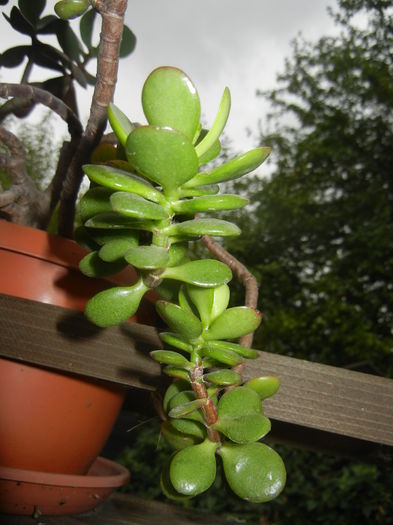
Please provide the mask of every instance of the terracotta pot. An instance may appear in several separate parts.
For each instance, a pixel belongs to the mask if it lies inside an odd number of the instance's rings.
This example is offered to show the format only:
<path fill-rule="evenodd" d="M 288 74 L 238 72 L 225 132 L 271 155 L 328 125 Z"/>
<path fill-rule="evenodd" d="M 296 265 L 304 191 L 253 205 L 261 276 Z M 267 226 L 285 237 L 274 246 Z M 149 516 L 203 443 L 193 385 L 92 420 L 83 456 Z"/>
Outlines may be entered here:
<path fill-rule="evenodd" d="M 91 466 L 105 444 L 121 407 L 125 394 L 125 389 L 113 384 L 60 373 L 7 359 L 0 359 L 0 465 L 6 467 L 72 474 L 85 474 Z M 78 271 L 78 264 L 85 251 L 73 241 L 51 235 L 39 230 L 0 221 L 0 293 L 11 295 L 83 311 L 86 302 L 93 294 L 109 286 L 108 281 L 86 278 Z M 116 282 L 129 284 L 135 281 L 135 274 L 131 268 L 116 277 Z M 143 311 L 142 322 L 146 322 L 146 316 L 155 309 L 151 306 Z"/>

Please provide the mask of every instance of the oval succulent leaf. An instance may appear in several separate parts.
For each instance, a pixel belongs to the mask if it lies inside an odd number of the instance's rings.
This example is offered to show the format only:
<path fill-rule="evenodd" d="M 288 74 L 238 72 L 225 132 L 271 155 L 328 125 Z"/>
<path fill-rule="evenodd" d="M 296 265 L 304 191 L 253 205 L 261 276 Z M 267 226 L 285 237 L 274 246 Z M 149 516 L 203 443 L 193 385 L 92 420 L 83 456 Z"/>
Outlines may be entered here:
<path fill-rule="evenodd" d="M 241 386 L 225 392 L 219 401 L 217 408 L 219 418 L 233 418 L 238 417 L 241 415 L 245 415 L 262 414 L 262 404 L 259 395 L 254 391 L 243 386 Z"/>
<path fill-rule="evenodd" d="M 159 334 L 159 335 L 162 341 L 170 345 L 171 346 L 187 352 L 190 353 L 192 352 L 192 346 L 185 341 L 185 340 L 180 338 L 178 334 L 176 334 L 168 332 L 163 332 Z"/>
<path fill-rule="evenodd" d="M 191 188 L 187 188 L 183 186 L 179 189 L 179 193 L 178 197 L 181 198 L 197 197 L 210 195 L 214 195 L 218 193 L 220 189 L 218 185 L 205 185 L 203 186 L 199 186 Z"/>
<path fill-rule="evenodd" d="M 215 454 L 218 444 L 207 439 L 200 444 L 188 447 L 176 453 L 170 464 L 170 479 L 176 491 L 186 495 L 193 496 L 200 494 L 209 488 L 214 481 L 216 474 L 216 463 Z"/>
<path fill-rule="evenodd" d="M 271 429 L 271 425 L 270 420 L 261 414 L 253 414 L 251 415 L 241 415 L 237 417 L 220 417 L 212 427 L 218 430 L 228 438 L 235 443 L 243 444 L 255 442 L 267 435 Z"/>
<path fill-rule="evenodd" d="M 220 154 L 221 150 L 221 144 L 218 138 L 217 140 L 213 142 L 209 149 L 205 151 L 202 155 L 199 156 L 199 164 L 202 165 L 207 163 L 214 159 Z M 197 144 L 202 141 L 203 138 L 207 135 L 208 131 L 209 130 L 203 129 L 202 130 L 199 135 L 197 140 Z"/>
<path fill-rule="evenodd" d="M 201 405 L 198 401 L 201 401 L 196 399 L 195 394 L 192 390 L 184 390 L 173 396 L 170 400 L 168 406 L 168 413 L 169 417 L 174 418 L 181 418 L 190 419 L 198 422 L 204 425 L 204 419 L 202 414 L 200 410 L 197 410 L 207 402 L 204 399 Z M 197 403 L 193 402 L 197 401 Z"/>
<path fill-rule="evenodd" d="M 185 184 L 186 187 L 192 187 L 209 184 L 215 184 L 239 178 L 260 166 L 268 156 L 271 150 L 267 147 L 260 147 L 249 151 L 208 172 L 199 173 L 192 179 Z"/>
<path fill-rule="evenodd" d="M 274 395 L 278 390 L 280 386 L 280 381 L 277 377 L 271 376 L 263 376 L 261 377 L 256 377 L 251 379 L 244 384 L 244 386 L 255 391 L 259 396 L 261 400 L 265 399 Z"/>
<path fill-rule="evenodd" d="M 194 236 L 207 235 L 223 237 L 230 236 L 236 236 L 240 235 L 241 231 L 236 225 L 230 222 L 221 219 L 204 218 L 191 220 L 178 223 L 174 223 L 167 227 L 164 231 L 167 235 L 181 235 Z"/>
<path fill-rule="evenodd" d="M 112 166 L 91 164 L 89 165 L 84 165 L 83 170 L 90 180 L 100 185 L 113 190 L 134 193 L 153 202 L 160 203 L 165 203 L 166 201 L 159 191 L 154 188 L 150 183 L 138 176 L 123 170 L 118 169 Z"/>
<path fill-rule="evenodd" d="M 160 486 L 163 493 L 166 497 L 174 501 L 182 502 L 188 500 L 193 496 L 188 496 L 178 493 L 173 486 L 169 476 L 170 460 L 167 465 L 165 465 L 162 471 L 160 479 Z M 175 447 L 178 448 L 185 448 L 183 447 Z"/>
<path fill-rule="evenodd" d="M 168 266 L 175 266 L 182 262 L 188 250 L 188 244 L 186 243 L 176 243 L 171 245 L 168 252 L 169 256 L 169 259 Z"/>
<path fill-rule="evenodd" d="M 88 233 L 98 244 L 102 246 L 113 241 L 126 241 L 134 245 L 138 243 L 139 237 L 139 232 L 128 229 L 115 229 L 87 229 Z"/>
<path fill-rule="evenodd" d="M 151 357 L 158 362 L 162 364 L 167 364 L 172 365 L 183 368 L 188 369 L 190 368 L 191 364 L 184 356 L 176 352 L 165 350 L 156 350 L 150 352 Z"/>
<path fill-rule="evenodd" d="M 89 0 L 61 0 L 55 4 L 54 8 L 57 15 L 63 20 L 72 19 L 77 17 L 84 13 L 89 5 Z"/>
<path fill-rule="evenodd" d="M 172 419 L 171 424 L 175 429 L 182 433 L 193 436 L 199 439 L 204 439 L 206 436 L 206 428 L 200 423 L 196 421 L 189 419 L 185 419 L 179 418 L 181 419 Z"/>
<path fill-rule="evenodd" d="M 131 236 L 130 239 L 116 239 L 105 244 L 101 248 L 99 251 L 99 256 L 103 261 L 110 262 L 116 261 L 122 259 L 127 251 L 131 248 L 136 245 L 136 241 L 134 241 Z"/>
<path fill-rule="evenodd" d="M 195 306 L 197 308 L 199 316 L 204 326 L 208 326 L 210 322 L 214 296 L 214 288 L 203 288 L 199 286 L 188 284 L 186 288 L 187 295 Z"/>
<path fill-rule="evenodd" d="M 254 331 L 259 326 L 261 319 L 260 313 L 256 310 L 245 306 L 243 307 L 235 307 L 228 309 L 213 321 L 208 330 L 204 334 L 204 338 L 207 340 L 222 339 L 232 339 L 240 337 Z"/>
<path fill-rule="evenodd" d="M 208 346 L 202 348 L 202 354 L 204 357 L 208 357 L 220 363 L 233 367 L 242 362 L 242 357 L 235 353 L 229 350 L 212 348 Z"/>
<path fill-rule="evenodd" d="M 137 172 L 152 181 L 162 186 L 165 193 L 177 192 L 178 188 L 185 182 L 193 177 L 198 170 L 198 160 L 193 146 L 191 142 L 185 135 L 171 128 L 164 128 L 149 126 L 142 126 L 134 130 L 128 137 L 126 145 L 126 152 L 129 163 L 135 168 Z"/>
<path fill-rule="evenodd" d="M 163 406 L 165 413 L 167 413 L 169 409 L 169 402 L 171 398 L 180 392 L 185 390 L 189 390 L 190 389 L 190 385 L 189 381 L 185 381 L 180 379 L 173 381 L 173 382 L 167 389 L 164 396 L 163 402 Z"/>
<path fill-rule="evenodd" d="M 84 225 L 88 228 L 116 230 L 133 229 L 140 230 L 153 231 L 156 227 L 156 221 L 135 219 L 113 212 L 108 212 L 106 213 L 102 213 L 88 219 Z"/>
<path fill-rule="evenodd" d="M 181 308 L 181 307 L 169 302 L 159 300 L 156 303 L 156 309 L 159 314 L 172 330 L 188 339 L 198 338 L 202 331 L 202 326 L 200 320 L 192 313 Z"/>
<path fill-rule="evenodd" d="M 209 340 L 208 345 L 209 347 L 219 349 L 224 349 L 232 351 L 247 359 L 256 359 L 259 355 L 257 350 L 239 345 L 239 344 L 226 341 L 213 340 Z"/>
<path fill-rule="evenodd" d="M 225 127 L 229 114 L 230 110 L 231 102 L 230 92 L 228 88 L 225 88 L 222 96 L 217 114 L 213 124 L 208 132 L 195 148 L 195 150 L 199 158 L 200 158 L 210 150 L 219 138 L 222 132 Z"/>
<path fill-rule="evenodd" d="M 109 199 L 113 192 L 113 190 L 107 188 L 101 187 L 95 187 L 88 190 L 81 199 L 79 207 L 81 218 L 83 222 L 98 214 L 112 211 Z"/>
<path fill-rule="evenodd" d="M 127 262 L 137 268 L 144 269 L 157 269 L 165 267 L 169 260 L 168 252 L 163 248 L 152 245 L 147 246 L 140 246 L 132 247 L 125 253 L 124 257 Z"/>
<path fill-rule="evenodd" d="M 246 198 L 235 195 L 220 194 L 222 195 L 212 195 L 197 197 L 187 200 L 180 200 L 173 203 L 172 206 L 173 210 L 178 213 L 193 214 L 201 212 L 205 212 L 236 209 L 241 208 L 247 205 L 249 201 Z"/>
<path fill-rule="evenodd" d="M 99 293 L 89 300 L 86 306 L 85 313 L 88 319 L 95 324 L 101 327 L 105 327 L 115 325 L 127 320 L 136 312 L 143 296 L 148 289 L 141 280 L 133 286 L 129 287 L 114 287 Z"/>
<path fill-rule="evenodd" d="M 271 448 L 261 443 L 254 443 L 243 445 L 234 445 L 226 442 L 221 448 L 219 452 L 222 458 L 225 476 L 229 485 L 235 494 L 248 501 L 258 503 L 270 501 L 279 495 L 285 486 L 286 478 L 286 473 L 284 464 L 280 456 Z"/>
<path fill-rule="evenodd" d="M 164 219 L 168 219 L 168 213 L 163 207 L 144 198 L 137 195 L 125 192 L 115 192 L 110 197 L 110 203 L 113 210 L 114 211 L 127 216 L 135 218 L 160 220 Z"/>
<path fill-rule="evenodd" d="M 200 438 L 182 433 L 175 429 L 169 421 L 164 421 L 161 425 L 160 431 L 163 436 L 166 440 L 173 448 L 177 450 L 200 443 Z"/>
<path fill-rule="evenodd" d="M 124 113 L 116 106 L 112 103 L 110 103 L 108 109 L 108 119 L 110 124 L 120 143 L 124 146 L 126 142 L 128 136 L 135 128 L 135 127 Z"/>
<path fill-rule="evenodd" d="M 168 268 L 166 268 L 161 277 L 182 281 L 190 284 L 194 284 L 203 287 L 212 287 L 227 283 L 232 279 L 232 273 L 228 266 L 221 262 L 211 259 L 204 260 L 199 260 L 191 261 L 179 266 Z"/>
<path fill-rule="evenodd" d="M 169 376 L 175 378 L 183 380 L 187 380 L 189 378 L 188 373 L 184 368 L 181 368 L 170 365 L 167 365 L 163 370 L 164 373 Z"/>
<path fill-rule="evenodd" d="M 192 82 L 186 74 L 179 69 L 171 67 L 161 67 L 154 70 L 148 77 L 144 85 L 142 92 L 142 104 L 144 112 L 149 124 L 157 126 L 167 126 L 182 132 L 191 140 L 192 140 L 199 126 L 200 116 L 200 100 L 196 89 Z"/>
<path fill-rule="evenodd" d="M 211 372 L 204 374 L 204 380 L 215 385 L 225 386 L 229 386 L 233 385 L 240 384 L 243 378 L 233 370 L 219 370 Z"/>
<path fill-rule="evenodd" d="M 168 416 L 171 418 L 187 418 L 197 410 L 201 408 L 206 405 L 207 399 L 196 399 L 194 400 L 179 406 L 175 407 L 169 411 Z"/>
<path fill-rule="evenodd" d="M 106 262 L 101 259 L 97 251 L 94 251 L 85 256 L 79 263 L 79 268 L 81 272 L 85 275 L 89 277 L 104 277 L 115 274 L 122 270 L 126 265 L 125 261 Z"/>

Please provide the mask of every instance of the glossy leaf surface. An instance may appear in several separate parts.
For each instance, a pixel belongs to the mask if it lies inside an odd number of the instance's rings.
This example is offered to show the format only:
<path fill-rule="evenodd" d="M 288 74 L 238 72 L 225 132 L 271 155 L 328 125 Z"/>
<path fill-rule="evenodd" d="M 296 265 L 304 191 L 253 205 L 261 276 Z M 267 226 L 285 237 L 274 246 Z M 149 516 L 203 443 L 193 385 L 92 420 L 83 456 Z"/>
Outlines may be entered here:
<path fill-rule="evenodd" d="M 263 377 L 259 377 L 253 378 L 246 382 L 244 386 L 255 391 L 259 396 L 261 400 L 265 399 L 274 395 L 278 390 L 280 386 L 280 381 L 277 377 L 271 376 L 265 376 Z"/>
<path fill-rule="evenodd" d="M 248 199 L 235 195 L 230 195 L 222 194 L 220 195 L 212 195 L 197 197 L 187 200 L 183 200 L 177 201 L 172 204 L 172 208 L 178 213 L 193 214 L 203 212 L 237 209 L 243 207 L 248 204 Z"/>
<path fill-rule="evenodd" d="M 214 195 L 218 193 L 220 189 L 218 185 L 205 185 L 201 186 L 191 187 L 190 188 L 182 186 L 179 190 L 179 198 L 198 197 L 208 195 Z"/>
<path fill-rule="evenodd" d="M 99 293 L 89 300 L 86 306 L 85 313 L 88 319 L 95 324 L 101 327 L 116 325 L 128 319 L 137 312 L 141 299 L 148 289 L 141 280 L 133 286 L 129 287 L 114 287 Z"/>
<path fill-rule="evenodd" d="M 101 259 L 97 251 L 88 254 L 80 261 L 79 266 L 80 271 L 85 275 L 89 277 L 105 277 L 117 273 L 123 269 L 126 265 L 125 261 L 106 262 Z"/>
<path fill-rule="evenodd" d="M 207 343 L 209 347 L 217 349 L 224 349 L 229 350 L 235 352 L 241 356 L 248 359 L 256 359 L 259 355 L 257 351 L 251 348 L 245 347 L 239 344 L 226 341 L 211 340 Z"/>
<path fill-rule="evenodd" d="M 101 229 L 87 229 L 88 233 L 98 244 L 102 246 L 113 241 L 127 241 L 133 245 L 138 243 L 139 235 L 139 231 L 133 231 L 129 229 Z"/>
<path fill-rule="evenodd" d="M 79 209 L 82 221 L 84 222 L 92 217 L 101 213 L 111 212 L 112 210 L 109 199 L 113 192 L 113 190 L 107 188 L 101 187 L 95 187 L 88 190 L 83 196 L 80 201 Z"/>
<path fill-rule="evenodd" d="M 124 257 L 127 262 L 137 268 L 144 269 L 157 269 L 162 268 L 166 266 L 169 260 L 169 256 L 167 251 L 163 248 L 152 245 L 147 246 L 138 246 L 130 248 L 126 253 Z"/>
<path fill-rule="evenodd" d="M 236 417 L 220 417 L 217 422 L 213 427 L 218 430 L 232 441 L 241 444 L 252 443 L 264 437 L 270 432 L 271 426 L 270 420 L 261 414 L 253 414 L 251 415 L 239 415 Z"/>
<path fill-rule="evenodd" d="M 171 419 L 171 425 L 177 430 L 182 433 L 193 436 L 199 439 L 204 439 L 206 436 L 206 430 L 204 426 L 200 423 L 196 421 L 189 419 Z"/>
<path fill-rule="evenodd" d="M 215 385 L 225 386 L 229 386 L 239 384 L 242 380 L 241 376 L 234 371 L 230 370 L 222 369 L 224 370 L 219 370 L 211 372 L 204 374 L 204 380 L 211 383 Z"/>
<path fill-rule="evenodd" d="M 150 352 L 150 356 L 156 361 L 162 364 L 168 364 L 180 367 L 186 368 L 190 368 L 190 362 L 182 355 L 176 352 L 167 350 L 156 350 Z"/>
<path fill-rule="evenodd" d="M 110 124 L 120 143 L 121 143 L 124 147 L 128 136 L 135 128 L 135 127 L 124 113 L 116 106 L 112 103 L 110 103 L 108 109 L 108 119 Z"/>
<path fill-rule="evenodd" d="M 200 219 L 190 220 L 178 223 L 173 223 L 164 230 L 167 235 L 181 235 L 194 236 L 207 235 L 223 237 L 230 236 L 236 236 L 240 235 L 241 231 L 235 224 L 221 219 L 207 218 L 202 218 Z"/>
<path fill-rule="evenodd" d="M 215 119 L 210 129 L 203 139 L 197 145 L 195 149 L 199 158 L 206 154 L 215 144 L 219 138 L 225 126 L 229 115 L 231 103 L 230 91 L 226 87 L 222 96 L 217 114 Z"/>
<path fill-rule="evenodd" d="M 221 262 L 211 259 L 204 260 L 199 260 L 191 261 L 179 266 L 168 268 L 163 272 L 162 277 L 178 280 L 203 287 L 212 287 L 227 283 L 232 279 L 232 273 L 228 266 Z"/>
<path fill-rule="evenodd" d="M 101 213 L 93 217 L 86 221 L 85 226 L 88 228 L 92 228 L 114 230 L 135 229 L 153 231 L 156 226 L 156 222 L 149 220 L 141 220 L 132 218 L 113 212 L 109 212 L 105 213 Z"/>
<path fill-rule="evenodd" d="M 240 415 L 261 414 L 262 412 L 262 407 L 259 395 L 254 391 L 243 386 L 225 392 L 220 399 L 217 407 L 218 417 L 236 417 Z"/>
<path fill-rule="evenodd" d="M 177 406 L 171 409 L 167 415 L 171 418 L 186 418 L 200 420 L 192 417 L 191 417 L 194 413 L 198 414 L 197 411 L 205 405 L 206 405 L 207 399 L 194 399 L 194 400 Z"/>
<path fill-rule="evenodd" d="M 84 171 L 91 181 L 95 182 L 95 183 L 113 190 L 129 192 L 139 195 L 153 202 L 160 203 L 165 202 L 165 200 L 159 191 L 154 188 L 149 182 L 138 176 L 123 170 L 118 169 L 112 166 L 102 165 L 95 165 L 91 164 L 82 166 Z"/>
<path fill-rule="evenodd" d="M 183 380 L 187 380 L 189 377 L 188 372 L 183 368 L 178 367 L 171 365 L 167 365 L 163 370 L 164 373 L 169 376 L 178 379 Z"/>
<path fill-rule="evenodd" d="M 192 187 L 201 185 L 214 184 L 236 179 L 252 171 L 262 164 L 270 153 L 270 148 L 265 147 L 261 147 L 249 151 L 225 163 L 209 172 L 197 173 L 194 178 L 187 182 L 186 186 Z"/>
<path fill-rule="evenodd" d="M 186 74 L 179 69 L 171 67 L 161 67 L 154 70 L 148 77 L 144 85 L 142 92 L 142 104 L 144 112 L 149 124 L 157 126 L 167 126 L 175 129 L 181 132 L 192 140 L 198 128 L 200 117 L 200 100 L 196 89 L 192 82 Z"/>
<path fill-rule="evenodd" d="M 253 309 L 243 306 L 245 307 L 237 307 L 229 308 L 213 321 L 208 330 L 204 335 L 206 340 L 223 339 L 232 339 L 240 337 L 254 331 L 259 325 L 261 320 L 261 316 L 259 312 Z"/>
<path fill-rule="evenodd" d="M 172 245 L 171 245 L 168 252 L 169 254 L 169 259 L 168 266 L 175 266 L 180 264 L 185 256 L 188 250 L 188 244 L 186 243 L 176 243 Z"/>
<path fill-rule="evenodd" d="M 136 169 L 138 173 L 161 186 L 165 192 L 174 192 L 185 182 L 193 177 L 198 170 L 198 160 L 192 143 L 181 133 L 170 128 L 161 128 L 150 126 L 142 126 L 134 130 L 129 136 L 126 143 L 126 152 L 129 163 Z"/>
<path fill-rule="evenodd" d="M 176 305 L 168 302 L 160 300 L 156 302 L 156 309 L 159 314 L 172 330 L 189 339 L 197 338 L 202 333 L 202 326 L 200 321 L 196 316 Z"/>
<path fill-rule="evenodd" d="M 177 450 L 200 443 L 200 438 L 182 433 L 175 429 L 172 424 L 168 421 L 164 421 L 161 425 L 160 429 L 163 436 L 173 448 Z"/>
<path fill-rule="evenodd" d="M 137 239 L 133 240 L 131 236 L 129 239 L 116 239 L 103 245 L 99 251 L 99 255 L 102 260 L 108 262 L 116 261 L 120 259 L 124 258 L 125 253 L 132 247 L 137 245 Z"/>
<path fill-rule="evenodd" d="M 189 344 L 183 339 L 179 338 L 178 334 L 176 334 L 168 332 L 163 332 L 159 334 L 159 335 L 162 341 L 168 344 L 169 345 L 184 351 L 191 353 L 193 347 Z"/>
<path fill-rule="evenodd" d="M 216 474 L 216 464 L 215 451 L 218 445 L 207 439 L 200 444 L 185 448 L 177 453 L 172 460 L 170 466 L 170 479 L 176 491 L 186 495 L 196 496 L 209 488 L 214 481 Z"/>
<path fill-rule="evenodd" d="M 169 386 L 166 391 L 163 400 L 163 407 L 166 414 L 168 411 L 169 402 L 172 397 L 182 391 L 191 389 L 190 388 L 190 383 L 187 381 L 179 380 L 175 380 Z"/>
<path fill-rule="evenodd" d="M 286 473 L 284 464 L 280 456 L 271 448 L 261 443 L 254 443 L 243 445 L 235 445 L 227 443 L 221 447 L 219 452 L 223 461 L 224 472 L 229 485 L 236 495 L 248 501 L 257 503 L 270 501 L 279 495 L 285 486 L 286 478 Z"/>
<path fill-rule="evenodd" d="M 218 362 L 232 367 L 242 362 L 242 357 L 236 353 L 229 350 L 212 348 L 210 347 L 203 347 L 202 352 L 203 356 L 213 359 Z"/>
<path fill-rule="evenodd" d="M 60 18 L 65 20 L 74 18 L 79 16 L 88 8 L 89 4 L 88 0 L 61 0 L 55 4 L 54 8 L 56 13 Z"/>
<path fill-rule="evenodd" d="M 144 219 L 162 220 L 168 218 L 168 213 L 163 207 L 140 196 L 126 192 L 115 192 L 110 197 L 110 201 L 113 211 L 120 213 L 129 217 Z"/>
<path fill-rule="evenodd" d="M 160 486 L 163 493 L 166 497 L 175 501 L 179 501 L 180 502 L 185 501 L 191 498 L 193 496 L 188 496 L 178 493 L 173 486 L 169 476 L 170 460 L 167 465 L 165 465 L 162 471 L 160 479 Z"/>

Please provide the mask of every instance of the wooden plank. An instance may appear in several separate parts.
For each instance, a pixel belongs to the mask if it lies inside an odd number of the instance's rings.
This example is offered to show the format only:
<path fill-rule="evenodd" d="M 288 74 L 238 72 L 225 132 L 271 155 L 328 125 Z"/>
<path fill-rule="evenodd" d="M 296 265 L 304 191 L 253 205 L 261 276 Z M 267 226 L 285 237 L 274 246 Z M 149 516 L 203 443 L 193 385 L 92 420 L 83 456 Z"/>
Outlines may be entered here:
<path fill-rule="evenodd" d="M 239 523 L 237 522 L 209 514 L 199 513 L 194 509 L 187 510 L 180 507 L 160 502 L 143 500 L 130 494 L 115 493 L 105 502 L 94 511 L 79 516 L 49 517 L 43 517 L 38 521 L 46 525 L 164 525 L 168 524 L 177 525 L 200 525 L 208 523 L 210 525 L 235 525 Z M 3 525 L 37 525 L 37 521 L 30 517 L 13 516 L 0 514 L 0 520 Z"/>
<path fill-rule="evenodd" d="M 129 323 L 103 330 L 97 329 L 85 320 L 82 314 L 61 308 L 7 296 L 0 296 L 0 354 L 14 359 L 21 359 L 38 364 L 147 390 L 154 390 L 159 381 L 159 366 L 148 357 L 148 350 L 160 344 L 155 328 Z M 245 376 L 274 375 L 280 377 L 282 385 L 278 394 L 264 402 L 265 415 L 284 423 L 386 445 L 393 446 L 393 380 L 278 355 L 261 352 L 260 359 L 248 362 Z"/>

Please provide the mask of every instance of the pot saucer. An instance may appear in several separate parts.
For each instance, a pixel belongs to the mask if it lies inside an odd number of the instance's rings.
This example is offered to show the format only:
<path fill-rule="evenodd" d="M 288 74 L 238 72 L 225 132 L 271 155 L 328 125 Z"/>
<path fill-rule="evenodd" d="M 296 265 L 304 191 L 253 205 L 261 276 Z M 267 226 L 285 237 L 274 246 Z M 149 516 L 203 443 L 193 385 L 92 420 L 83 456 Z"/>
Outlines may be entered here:
<path fill-rule="evenodd" d="M 115 488 L 122 486 L 129 480 L 129 473 L 126 468 L 114 462 L 98 456 L 86 475 L 74 475 L 42 472 L 10 468 L 0 466 L 0 512 L 23 515 L 32 515 L 36 512 L 45 515 L 65 515 L 82 513 L 93 509 L 109 496 Z"/>

